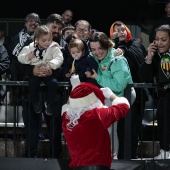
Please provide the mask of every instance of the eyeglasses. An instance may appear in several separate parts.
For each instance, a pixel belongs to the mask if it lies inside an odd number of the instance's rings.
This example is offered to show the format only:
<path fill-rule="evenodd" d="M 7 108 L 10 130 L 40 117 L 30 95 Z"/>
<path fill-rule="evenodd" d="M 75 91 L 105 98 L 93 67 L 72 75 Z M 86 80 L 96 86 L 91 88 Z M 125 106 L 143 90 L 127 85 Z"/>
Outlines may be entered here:
<path fill-rule="evenodd" d="M 80 33 L 81 32 L 86 33 L 90 31 L 87 29 L 76 28 L 76 31 Z"/>

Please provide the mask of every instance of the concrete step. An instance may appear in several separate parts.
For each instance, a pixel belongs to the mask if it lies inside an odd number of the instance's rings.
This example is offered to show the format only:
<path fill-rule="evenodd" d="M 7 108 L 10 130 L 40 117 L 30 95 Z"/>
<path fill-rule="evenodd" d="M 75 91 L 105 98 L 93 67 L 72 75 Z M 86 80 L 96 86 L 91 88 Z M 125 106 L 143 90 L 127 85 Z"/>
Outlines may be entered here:
<path fill-rule="evenodd" d="M 25 141 L 24 139 L 20 139 L 17 141 L 15 143 L 13 139 L 4 140 L 4 138 L 0 138 L 0 157 L 22 157 L 22 156 L 24 152 Z M 138 157 L 142 159 L 143 158 L 152 158 L 158 155 L 160 150 L 159 142 L 157 141 L 140 141 L 138 147 Z M 49 157 L 48 156 L 48 152 L 49 140 L 47 139 L 43 140 L 40 140 L 39 143 L 38 157 L 41 158 Z M 65 158 L 70 158 L 68 150 L 67 145 L 64 139 L 62 141 L 63 148 L 62 157 Z"/>
<path fill-rule="evenodd" d="M 138 157 L 141 158 L 152 158 L 158 155 L 160 151 L 160 146 L 158 141 L 140 141 L 138 145 Z"/>
<path fill-rule="evenodd" d="M 25 145 L 25 140 L 23 139 L 19 139 L 19 140 L 14 142 L 14 140 L 10 139 L 4 140 L 4 138 L 0 138 L 0 157 L 22 157 L 23 153 L 24 153 Z M 49 140 L 47 139 L 43 140 L 40 140 L 39 143 L 38 157 L 40 158 L 44 158 L 48 157 Z M 63 139 L 62 144 L 63 148 L 62 155 L 63 158 L 69 158 L 69 155 L 67 146 L 65 141 Z"/>

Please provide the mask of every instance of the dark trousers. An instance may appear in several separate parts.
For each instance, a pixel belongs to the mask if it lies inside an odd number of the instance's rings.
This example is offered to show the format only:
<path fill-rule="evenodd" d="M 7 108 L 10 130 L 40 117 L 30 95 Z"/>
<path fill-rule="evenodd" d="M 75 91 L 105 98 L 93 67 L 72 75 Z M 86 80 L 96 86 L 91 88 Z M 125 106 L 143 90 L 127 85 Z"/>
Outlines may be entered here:
<path fill-rule="evenodd" d="M 160 143 L 160 148 L 164 150 L 169 151 L 170 149 L 170 89 L 167 90 L 163 92 L 161 92 L 161 97 L 158 103 L 157 112 L 158 127 L 159 131 Z"/>
<path fill-rule="evenodd" d="M 29 77 L 29 87 L 31 96 L 31 100 L 32 104 L 36 104 L 39 103 L 40 97 L 40 93 L 41 87 L 40 89 L 40 84 L 43 80 L 44 84 L 46 84 L 48 88 L 47 89 L 47 103 L 49 104 L 53 103 L 56 92 L 56 91 L 58 84 L 57 79 L 52 75 L 45 77 L 38 77 L 33 75 Z"/>
<path fill-rule="evenodd" d="M 39 135 L 41 128 L 42 120 L 42 116 L 41 114 L 37 114 L 35 113 L 32 105 L 29 101 L 28 98 L 24 98 L 23 97 L 22 102 L 23 112 L 22 110 L 23 119 L 25 127 L 26 138 L 25 149 L 25 156 L 28 157 L 35 157 L 37 154 L 38 149 Z M 62 150 L 61 135 L 62 129 L 61 124 L 62 126 L 61 117 L 61 109 L 62 105 L 63 97 L 60 93 L 56 93 L 55 95 L 55 99 L 53 104 L 54 114 L 50 116 L 44 114 L 45 121 L 47 125 L 49 141 L 50 141 L 49 148 L 49 157 L 52 158 L 60 158 Z"/>

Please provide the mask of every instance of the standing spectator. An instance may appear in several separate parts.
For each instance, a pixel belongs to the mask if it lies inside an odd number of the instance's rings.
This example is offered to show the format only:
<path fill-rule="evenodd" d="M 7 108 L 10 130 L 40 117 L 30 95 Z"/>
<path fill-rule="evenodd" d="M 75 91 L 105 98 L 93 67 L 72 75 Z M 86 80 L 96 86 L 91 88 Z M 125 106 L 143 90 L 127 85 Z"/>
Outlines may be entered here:
<path fill-rule="evenodd" d="M 114 54 L 120 52 L 114 48 L 114 43 L 109 39 L 105 33 L 101 32 L 97 32 L 90 36 L 89 41 L 89 46 L 91 50 L 91 56 L 95 59 L 98 64 L 98 70 L 96 73 L 94 70 L 94 74 L 90 76 L 88 74 L 88 77 L 95 79 L 100 86 L 103 87 L 109 87 L 116 95 L 120 96 L 124 96 L 124 91 L 127 85 L 127 84 L 132 83 L 132 79 L 129 67 L 126 59 L 124 56 L 120 55 L 116 57 Z M 108 106 L 109 104 L 109 100 L 107 104 Z M 116 126 L 114 129 L 115 130 Z M 115 137 L 115 132 L 114 135 Z"/>
<path fill-rule="evenodd" d="M 68 9 L 64 10 L 64 12 L 62 14 L 62 18 L 65 24 L 65 26 L 70 26 L 68 25 L 72 26 L 72 23 L 71 22 L 73 18 L 73 11 L 69 9 Z"/>
<path fill-rule="evenodd" d="M 58 43 L 52 41 L 53 35 L 52 37 L 52 33 L 46 25 L 40 25 L 36 30 L 34 36 L 34 42 L 33 42 L 27 46 L 24 47 L 21 51 L 18 56 L 18 60 L 23 64 L 28 64 L 35 65 L 39 64 L 47 70 L 52 69 L 54 70 L 58 68 L 62 65 L 63 61 L 63 56 L 58 44 Z M 58 83 L 57 85 L 57 80 L 53 74 L 45 77 L 40 77 L 32 75 L 28 78 L 29 82 L 30 94 L 31 98 L 31 102 L 33 106 L 36 113 L 42 113 L 42 104 L 40 90 L 40 83 L 43 81 L 48 86 L 47 93 L 47 101 L 45 102 L 46 110 L 46 114 L 50 115 L 54 114 L 52 106 L 54 101 L 55 93 L 56 88 L 57 90 Z"/>
<path fill-rule="evenodd" d="M 129 103 L 126 98 L 122 97 L 118 97 L 108 88 L 104 88 L 100 89 L 96 86 L 90 83 L 82 83 L 76 86 L 75 82 L 72 82 L 73 87 L 74 87 L 70 94 L 69 100 L 68 104 L 65 104 L 62 109 L 62 127 L 67 144 L 71 159 L 70 160 L 70 168 L 73 168 L 73 170 L 110 170 L 111 165 L 112 161 L 110 137 L 108 131 L 109 126 L 121 118 L 125 116 L 129 109 Z M 105 106 L 105 98 L 110 99 L 113 105 L 109 107 Z"/>
<path fill-rule="evenodd" d="M 67 44 L 63 38 L 62 37 L 62 30 L 65 26 L 64 21 L 63 21 L 61 16 L 58 14 L 55 13 L 51 14 L 47 17 L 46 22 L 47 27 L 50 29 L 53 35 L 53 41 L 57 42 L 60 46 L 61 50 L 64 49 L 65 45 Z"/>
<path fill-rule="evenodd" d="M 118 48 L 122 50 L 122 53 L 125 57 L 127 59 L 130 70 L 132 77 L 133 82 L 136 83 L 141 83 L 141 81 L 138 73 L 139 71 L 140 66 L 144 61 L 145 56 L 146 54 L 146 50 L 144 46 L 139 42 L 132 38 L 131 32 L 124 23 L 120 21 L 116 21 L 111 25 L 110 30 L 110 36 L 115 43 L 115 48 Z M 142 123 L 143 113 L 144 106 L 145 104 L 146 96 L 142 98 L 143 100 L 142 102 L 141 99 L 141 89 L 137 88 L 136 90 L 135 88 L 136 94 L 136 99 L 132 106 L 131 107 L 132 118 L 131 123 L 132 121 L 131 131 L 132 129 L 131 136 L 131 158 L 136 159 L 138 154 L 137 155 L 138 140 Z M 123 159 L 124 157 L 124 131 L 125 119 L 121 119 L 118 121 L 117 128 L 118 138 L 119 142 L 118 159 Z M 144 89 L 144 93 L 145 95 L 145 91 Z"/>
<path fill-rule="evenodd" d="M 164 7 L 165 13 L 161 18 L 154 22 L 156 23 L 154 24 L 150 34 L 149 39 L 150 43 L 152 43 L 154 41 L 155 37 L 155 29 L 161 25 L 168 24 L 170 25 L 170 0 L 167 0 L 165 4 L 165 9 Z"/>
<path fill-rule="evenodd" d="M 89 39 L 89 46 L 91 50 L 90 54 L 95 60 L 98 64 L 98 71 L 93 70 L 94 74 L 93 74 L 89 76 L 88 74 L 88 77 L 95 79 L 100 86 L 105 87 L 109 87 L 116 95 L 120 96 L 124 96 L 124 90 L 126 87 L 128 83 L 132 83 L 132 79 L 129 67 L 127 61 L 125 57 L 120 55 L 116 57 L 114 55 L 115 50 L 114 45 L 114 43 L 108 37 L 105 33 L 101 32 L 95 32 Z"/>
<path fill-rule="evenodd" d="M 62 30 L 62 38 L 66 41 L 67 41 L 67 37 L 75 32 L 75 28 L 74 27 L 69 25 L 70 26 L 65 26 Z"/>
<path fill-rule="evenodd" d="M 78 38 L 82 40 L 87 44 L 88 42 L 89 37 L 91 33 L 91 26 L 89 22 L 85 20 L 80 20 L 76 22 L 74 27 L 75 29 L 75 34 L 77 37 Z M 64 58 L 68 58 L 69 56 L 67 47 L 66 45 L 66 50 L 67 54 L 66 52 L 66 57 Z M 67 40 L 67 42 L 69 42 L 72 36 L 70 35 Z M 89 53 L 90 51 L 90 49 L 88 48 Z M 86 46 L 88 47 L 90 46 Z M 74 34 L 73 35 L 74 37 Z"/>
<path fill-rule="evenodd" d="M 23 29 L 16 35 L 12 37 L 10 45 L 9 52 L 11 63 L 10 68 L 11 80 L 18 81 L 20 81 L 27 80 L 27 76 L 26 71 L 27 73 L 27 68 L 18 61 L 18 56 L 23 47 L 29 45 L 33 40 L 33 36 L 35 31 L 40 24 L 40 18 L 38 14 L 36 13 L 30 13 L 25 17 L 25 21 Z M 32 118 L 30 115 L 35 114 L 32 105 L 30 105 L 29 104 L 29 95 L 28 89 L 24 89 L 24 93 L 18 95 L 22 95 L 22 107 L 23 109 L 22 114 L 25 127 L 26 138 L 25 147 L 25 151 L 24 156 L 29 157 L 35 157 L 37 153 L 37 149 L 39 136 L 40 120 L 38 123 L 38 119 L 39 117 L 41 121 L 41 115 L 37 115 L 36 118 Z M 38 65 L 34 67 L 34 70 L 42 74 L 42 75 L 46 73 L 45 69 L 40 71 L 40 65 L 39 67 Z M 18 92 L 14 89 L 13 88 L 14 96 L 15 98 Z M 31 126 L 33 122 L 35 122 L 35 126 Z M 31 66 L 31 69 L 33 69 L 33 66 Z M 29 107 L 29 106 L 30 106 L 30 110 Z M 31 130 L 34 129 L 33 131 Z"/>
<path fill-rule="evenodd" d="M 6 49 L 3 45 L 0 44 L 0 80 L 2 80 L 2 76 L 9 68 L 10 62 L 7 50 Z M 0 102 L 3 102 L 4 98 L 6 93 L 2 85 L 0 85 Z"/>
<path fill-rule="evenodd" d="M 141 66 L 140 70 L 140 74 L 142 81 L 146 82 L 153 83 L 155 79 L 158 84 L 158 90 L 159 100 L 157 108 L 157 117 L 159 133 L 160 147 L 160 154 L 154 158 L 157 159 L 170 159 L 170 122 L 170 116 L 169 112 L 170 108 L 170 76 L 169 78 L 170 73 L 169 69 L 170 57 L 170 26 L 168 25 L 162 25 L 155 29 L 155 38 L 154 42 L 151 43 L 148 48 L 148 52 L 146 56 L 145 61 Z"/>
<path fill-rule="evenodd" d="M 64 59 L 64 61 L 66 57 L 66 53 L 65 51 L 67 50 L 65 50 L 67 43 L 62 37 L 62 30 L 65 26 L 64 21 L 62 19 L 61 15 L 54 13 L 52 14 L 51 14 L 47 17 L 46 22 L 47 27 L 50 29 L 53 35 L 53 41 L 57 42 L 60 46 L 60 48 L 63 54 Z M 55 70 L 54 69 L 54 73 L 56 77 L 59 81 L 63 81 L 63 64 L 61 67 Z M 61 106 L 62 108 L 62 105 Z"/>
<path fill-rule="evenodd" d="M 11 39 L 10 37 L 6 35 L 5 29 L 3 25 L 0 25 L 0 46 L 3 46 L 4 46 L 7 52 L 8 54 L 8 52 Z M 4 99 L 6 95 L 6 93 L 9 89 L 8 90 L 8 86 L 2 85 L 0 85 L 0 103 L 4 104 L 2 103 L 4 103 Z M 5 81 L 10 78 L 9 67 L 8 65 L 8 69 L 7 70 L 5 66 L 4 69 L 4 70 L 6 70 L 1 73 L 0 74 L 0 78 L 1 82 L 3 80 Z M 2 57 L 3 56 L 5 56 L 3 54 L 6 53 L 5 51 L 4 53 L 5 49 L 4 51 L 2 49 L 3 53 L 2 51 Z M 9 61 L 9 55 L 7 54 L 8 56 L 7 58 L 5 57 L 5 61 L 8 58 Z M 4 58 L 4 57 L 3 57 L 2 58 L 2 65 L 4 61 L 3 62 Z M 1 47 L 1 49 L 4 48 L 2 47 Z M 8 63 L 9 64 L 10 66 L 10 63 Z M 2 69 L 3 71 L 3 68 Z"/>
<path fill-rule="evenodd" d="M 33 35 L 37 27 L 39 26 L 40 22 L 40 18 L 38 14 L 34 13 L 30 13 L 26 16 L 25 21 L 24 28 L 16 35 L 11 39 L 10 47 L 9 52 L 11 62 L 10 71 L 12 80 L 23 80 L 24 75 L 22 73 L 19 69 L 20 67 L 20 65 L 17 58 L 19 53 L 22 49 L 23 47 L 27 45 L 31 42 L 33 41 Z"/>
<path fill-rule="evenodd" d="M 85 52 L 88 52 L 87 56 L 89 54 L 90 50 L 88 46 L 87 43 L 88 43 L 88 39 L 91 33 L 91 26 L 89 22 L 85 20 L 81 20 L 77 21 L 74 27 L 75 29 L 75 34 L 73 34 L 67 37 L 66 41 L 68 42 L 66 43 L 69 43 L 72 38 L 72 37 L 77 36 L 75 37 L 81 39 L 85 44 L 86 42 L 85 46 L 88 47 L 88 50 Z M 65 53 L 64 58 L 65 62 L 64 60 L 64 66 L 66 63 L 65 61 L 70 60 L 71 62 L 72 58 L 70 55 L 70 53 L 68 49 L 68 44 L 65 47 Z M 91 80 L 90 78 L 87 79 Z"/>
<path fill-rule="evenodd" d="M 78 38 L 85 40 L 87 43 L 88 41 L 88 39 L 91 33 L 91 25 L 88 21 L 84 20 L 79 20 L 75 23 L 74 28 L 75 26 L 75 32 L 78 36 Z"/>
<path fill-rule="evenodd" d="M 10 43 L 11 38 L 7 36 L 4 28 L 1 24 L 0 27 L 0 45 L 3 45 L 6 49 L 8 53 L 8 48 L 10 47 L 8 47 Z"/>
<path fill-rule="evenodd" d="M 53 110 L 54 114 L 51 116 L 44 114 L 45 107 L 43 104 L 43 112 L 48 131 L 49 142 L 49 157 L 54 158 L 60 158 L 61 156 L 62 150 L 61 131 L 62 133 L 61 120 L 61 110 L 63 99 L 63 92 L 62 90 L 59 86 L 55 95 L 55 100 L 53 106 Z M 39 133 L 42 121 L 41 114 L 35 114 L 34 110 L 32 105 L 29 106 L 29 101 L 28 103 L 29 96 L 26 96 L 26 99 L 22 101 L 24 106 L 23 112 L 23 116 L 24 122 L 26 129 L 26 136 L 27 136 L 26 140 L 27 146 L 26 144 L 25 156 L 28 157 L 33 157 L 37 156 L 38 146 L 39 137 Z M 60 50 L 64 53 L 64 47 L 66 43 L 61 37 L 61 31 L 64 27 L 64 23 L 60 15 L 58 14 L 51 14 L 47 17 L 46 21 L 46 25 L 50 30 L 52 33 L 53 37 L 53 41 L 57 42 L 60 46 Z M 42 69 L 40 65 L 34 65 L 36 66 L 23 64 L 22 63 L 23 71 L 27 76 L 33 75 L 36 76 L 44 77 L 48 76 L 52 74 L 56 76 L 57 80 L 62 81 L 63 78 L 62 74 L 62 67 L 55 70 L 50 69 L 50 67 L 47 72 L 46 69 Z M 46 100 L 46 87 L 45 87 L 41 90 L 43 90 L 42 102 L 44 103 Z"/>
<path fill-rule="evenodd" d="M 94 79 L 88 78 L 86 77 L 85 72 L 88 71 L 92 74 L 93 74 L 92 68 L 93 69 L 96 71 L 97 71 L 98 67 L 97 63 L 90 55 L 89 57 L 89 52 L 88 47 L 85 41 L 77 38 L 72 38 L 74 39 L 71 39 L 68 45 L 68 49 L 70 53 L 70 57 L 68 57 L 64 68 L 65 76 L 68 80 L 74 74 L 80 75 L 79 76 L 81 82 L 90 82 L 97 85 L 96 81 Z"/>

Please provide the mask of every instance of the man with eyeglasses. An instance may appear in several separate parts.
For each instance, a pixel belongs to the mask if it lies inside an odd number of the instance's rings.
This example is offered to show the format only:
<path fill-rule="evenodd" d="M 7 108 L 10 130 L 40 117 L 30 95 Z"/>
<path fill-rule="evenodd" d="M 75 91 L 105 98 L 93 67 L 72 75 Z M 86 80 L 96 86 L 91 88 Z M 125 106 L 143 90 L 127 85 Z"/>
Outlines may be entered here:
<path fill-rule="evenodd" d="M 75 26 L 75 33 L 79 36 L 77 37 L 86 41 L 88 41 L 88 39 L 91 33 L 91 25 L 88 21 L 84 20 L 80 20 L 76 22 L 74 28 Z"/>

